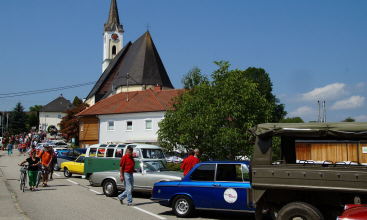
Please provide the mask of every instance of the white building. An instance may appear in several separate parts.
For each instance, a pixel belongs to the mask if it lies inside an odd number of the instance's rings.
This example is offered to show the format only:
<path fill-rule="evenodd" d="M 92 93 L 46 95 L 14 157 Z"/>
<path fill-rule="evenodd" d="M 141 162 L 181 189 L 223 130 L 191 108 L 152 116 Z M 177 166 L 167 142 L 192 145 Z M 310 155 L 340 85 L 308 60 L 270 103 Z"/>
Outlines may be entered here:
<path fill-rule="evenodd" d="M 47 131 L 47 128 L 52 125 L 54 126 L 59 130 L 61 129 L 60 128 L 59 124 L 64 116 L 67 114 L 65 113 L 72 105 L 70 101 L 61 96 L 42 107 L 41 111 L 39 113 L 39 129 L 42 130 Z"/>
<path fill-rule="evenodd" d="M 85 122 L 91 117 L 98 117 L 98 143 L 107 143 L 111 142 L 116 143 L 128 143 L 132 142 L 149 143 L 158 143 L 158 137 L 159 123 L 164 117 L 165 113 L 172 105 L 172 99 L 185 91 L 183 90 L 161 90 L 160 86 L 158 88 L 141 91 L 124 92 L 116 94 L 102 100 L 78 114 L 80 118 L 80 130 L 85 133 L 80 136 L 88 136 L 92 133 L 96 133 L 94 130 L 86 128 L 91 126 Z"/>

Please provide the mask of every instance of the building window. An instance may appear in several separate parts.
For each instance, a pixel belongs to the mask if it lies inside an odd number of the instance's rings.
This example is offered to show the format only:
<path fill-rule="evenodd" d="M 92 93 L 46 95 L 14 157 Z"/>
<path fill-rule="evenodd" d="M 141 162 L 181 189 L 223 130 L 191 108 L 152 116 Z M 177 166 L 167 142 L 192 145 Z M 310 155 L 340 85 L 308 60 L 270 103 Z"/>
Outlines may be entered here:
<path fill-rule="evenodd" d="M 112 49 L 112 55 L 116 55 L 116 46 L 113 46 Z"/>
<path fill-rule="evenodd" d="M 151 130 L 152 128 L 152 120 L 145 120 L 145 129 L 147 130 Z"/>
<path fill-rule="evenodd" d="M 132 131 L 133 127 L 133 125 L 132 121 L 127 121 L 126 124 L 126 130 L 131 131 Z"/>
<path fill-rule="evenodd" d="M 109 131 L 113 131 L 114 129 L 114 121 L 108 121 L 108 125 L 107 130 Z"/>
<path fill-rule="evenodd" d="M 61 119 L 61 115 L 59 113 L 58 118 Z"/>

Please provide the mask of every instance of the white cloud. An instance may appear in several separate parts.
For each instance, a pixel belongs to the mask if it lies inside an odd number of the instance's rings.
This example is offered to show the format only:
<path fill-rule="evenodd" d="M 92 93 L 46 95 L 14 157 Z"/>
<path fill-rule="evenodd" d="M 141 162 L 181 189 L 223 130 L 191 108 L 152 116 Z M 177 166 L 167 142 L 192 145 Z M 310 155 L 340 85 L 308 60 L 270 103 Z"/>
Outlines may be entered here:
<path fill-rule="evenodd" d="M 360 89 L 364 88 L 366 84 L 364 82 L 360 82 L 356 84 L 356 88 Z"/>
<path fill-rule="evenodd" d="M 360 116 L 353 117 L 356 121 L 361 122 L 367 122 L 367 115 L 358 115 Z"/>
<path fill-rule="evenodd" d="M 297 109 L 289 114 L 289 115 L 293 117 L 300 116 L 298 117 L 303 117 L 314 113 L 314 111 L 311 107 L 307 106 L 303 106 L 298 108 Z"/>
<path fill-rule="evenodd" d="M 343 83 L 332 83 L 334 84 L 330 84 L 323 87 L 313 89 L 312 91 L 305 93 L 304 93 L 301 95 L 303 100 L 309 101 L 322 100 L 330 100 L 335 99 L 345 94 L 346 94 L 345 87 L 347 86 Z"/>
<path fill-rule="evenodd" d="M 352 109 L 356 108 L 361 107 L 364 103 L 365 98 L 361 96 L 351 96 L 350 98 L 338 101 L 334 103 L 331 107 L 331 109 L 335 110 L 346 109 Z"/>

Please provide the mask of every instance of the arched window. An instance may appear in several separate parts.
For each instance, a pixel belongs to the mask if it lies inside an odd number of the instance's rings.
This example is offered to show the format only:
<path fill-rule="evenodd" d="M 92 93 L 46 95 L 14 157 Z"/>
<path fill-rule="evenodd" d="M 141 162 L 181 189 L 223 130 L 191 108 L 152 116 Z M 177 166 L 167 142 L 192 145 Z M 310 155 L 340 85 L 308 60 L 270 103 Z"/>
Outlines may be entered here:
<path fill-rule="evenodd" d="M 116 46 L 113 46 L 112 49 L 112 55 L 116 55 Z"/>

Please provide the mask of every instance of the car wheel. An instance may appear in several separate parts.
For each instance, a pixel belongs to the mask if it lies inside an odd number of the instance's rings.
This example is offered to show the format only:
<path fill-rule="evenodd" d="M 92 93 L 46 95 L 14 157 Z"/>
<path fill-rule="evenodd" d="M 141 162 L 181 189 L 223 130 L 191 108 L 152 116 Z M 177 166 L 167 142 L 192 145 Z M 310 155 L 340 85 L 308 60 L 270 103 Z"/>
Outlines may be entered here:
<path fill-rule="evenodd" d="M 72 175 L 72 174 L 65 166 L 64 171 L 64 176 L 67 177 L 71 177 Z"/>
<path fill-rule="evenodd" d="M 322 213 L 315 207 L 312 205 L 307 203 L 301 202 L 292 202 L 282 207 L 278 213 L 277 220 L 324 220 Z"/>
<path fill-rule="evenodd" d="M 112 179 L 108 179 L 103 182 L 103 190 L 104 194 L 108 197 L 112 197 L 117 196 L 117 187 L 115 181 L 111 180 Z"/>
<path fill-rule="evenodd" d="M 172 207 L 173 212 L 174 212 L 177 217 L 189 217 L 192 213 L 194 211 L 194 207 L 191 199 L 186 196 L 177 196 L 174 201 Z"/>

